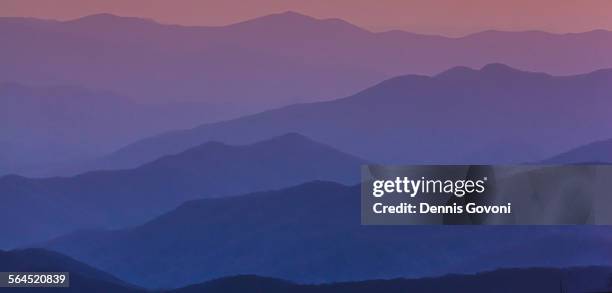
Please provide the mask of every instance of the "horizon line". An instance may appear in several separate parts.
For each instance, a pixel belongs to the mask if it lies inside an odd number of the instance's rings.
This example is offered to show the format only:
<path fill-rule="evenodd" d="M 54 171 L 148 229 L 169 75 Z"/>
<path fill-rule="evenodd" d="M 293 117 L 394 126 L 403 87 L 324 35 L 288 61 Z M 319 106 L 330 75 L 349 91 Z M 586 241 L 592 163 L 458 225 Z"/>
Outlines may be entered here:
<path fill-rule="evenodd" d="M 536 28 L 523 30 L 508 30 L 492 28 L 480 30 L 469 33 L 454 35 L 435 33 L 426 33 L 411 31 L 404 29 L 396 29 L 376 30 L 356 24 L 341 18 L 320 18 L 303 13 L 291 10 L 287 10 L 282 12 L 272 13 L 245 19 L 220 25 L 191 25 L 176 23 L 170 23 L 162 22 L 154 18 L 138 16 L 123 15 L 107 12 L 94 13 L 68 19 L 43 18 L 28 16 L 0 16 L 0 20 L 5 19 L 24 19 L 64 23 L 74 22 L 85 19 L 98 16 L 104 16 L 145 21 L 164 26 L 173 26 L 187 28 L 220 28 L 227 27 L 276 16 L 285 15 L 294 15 L 304 17 L 316 21 L 327 21 L 334 20 L 341 21 L 357 28 L 373 34 L 403 33 L 421 36 L 451 39 L 461 39 L 485 33 L 540 33 L 559 36 L 568 35 L 584 34 L 600 32 L 612 33 L 612 30 L 603 28 L 596 28 L 584 31 L 564 32 L 554 32 Z"/>

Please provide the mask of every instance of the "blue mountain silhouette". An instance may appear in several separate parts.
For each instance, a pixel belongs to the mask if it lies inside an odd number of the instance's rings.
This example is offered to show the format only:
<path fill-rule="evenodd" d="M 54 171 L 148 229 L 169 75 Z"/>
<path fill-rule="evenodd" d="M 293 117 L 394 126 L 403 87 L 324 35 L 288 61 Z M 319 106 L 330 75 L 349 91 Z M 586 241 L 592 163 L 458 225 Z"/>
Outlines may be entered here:
<path fill-rule="evenodd" d="M 209 279 L 242 274 L 254 274 L 305 283 L 323 283 L 399 277 L 419 277 L 459 273 L 468 273 L 505 267 L 528 267 L 541 266 L 564 267 L 576 265 L 604 265 L 608 262 L 606 257 L 610 241 L 605 236 L 606 228 L 486 226 L 459 227 L 455 226 L 365 226 L 360 223 L 360 187 L 320 181 L 274 191 L 254 193 L 241 196 L 190 201 L 172 211 L 136 227 L 112 231 L 83 231 L 61 237 L 43 245 L 109 271 L 135 284 L 153 287 L 179 287 Z"/>
<path fill-rule="evenodd" d="M 205 292 L 210 293 L 267 292 L 271 293 L 284 292 L 307 293 L 328 293 L 349 292 L 354 293 L 387 292 L 395 293 L 406 292 L 452 292 L 458 290 L 473 292 L 497 292 L 501 290 L 515 292 L 576 292 L 603 291 L 609 289 L 610 269 L 602 267 L 588 267 L 584 268 L 557 269 L 543 268 L 509 269 L 503 269 L 470 275 L 451 275 L 431 278 L 415 279 L 391 279 L 327 284 L 305 285 L 290 283 L 283 280 L 247 275 L 223 278 L 170 291 L 176 293 L 186 293 Z"/>
<path fill-rule="evenodd" d="M 121 227 L 142 222 L 171 209 L 188 199 L 239 194 L 254 191 L 276 189 L 315 180 L 328 180 L 353 184 L 359 182 L 360 168 L 364 161 L 294 133 L 290 133 L 264 141 L 248 145 L 231 146 L 220 143 L 210 142 L 174 155 L 167 156 L 133 169 L 91 172 L 71 177 L 60 177 L 33 179 L 16 176 L 7 176 L 0 178 L 0 193 L 2 197 L 0 208 L 0 227 L 3 232 L 0 243 L 4 248 L 34 241 L 39 241 L 78 229 L 97 227 Z"/>
<path fill-rule="evenodd" d="M 131 166 L 211 140 L 232 143 L 247 143 L 288 132 L 297 132 L 374 162 L 398 164 L 407 163 L 518 163 L 538 161 L 572 147 L 609 134 L 608 125 L 612 122 L 607 109 L 612 106 L 608 93 L 612 92 L 612 70 L 603 70 L 581 75 L 559 77 L 546 74 L 520 71 L 501 64 L 490 64 L 478 70 L 463 67 L 452 69 L 433 77 L 410 75 L 393 78 L 349 97 L 327 102 L 299 104 L 223 122 L 207 124 L 191 129 L 170 132 L 133 143 L 104 158 L 100 166 L 111 168 Z"/>
<path fill-rule="evenodd" d="M 418 279 L 399 278 L 395 279 L 380 279 L 352 282 L 318 284 L 314 285 L 293 283 L 280 279 L 250 275 L 243 275 L 224 277 L 175 289 L 149 290 L 131 285 L 115 277 L 78 261 L 55 252 L 39 249 L 27 249 L 23 250 L 0 251 L 0 269 L 7 272 L 70 272 L 70 288 L 37 288 L 36 291 L 52 293 L 57 292 L 90 292 L 94 293 L 121 292 L 141 293 L 152 292 L 187 293 L 211 293 L 256 292 L 276 293 L 287 292 L 307 293 L 350 292 L 355 293 L 380 291 L 389 292 L 404 292 L 408 290 L 423 292 L 449 292 L 457 288 L 468 289 L 472 292 L 492 292 L 502 288 L 515 292 L 580 292 L 603 291 L 610 288 L 609 283 L 612 271 L 609 267 L 576 267 L 563 269 L 545 268 L 503 269 L 475 274 L 460 274 Z M 26 291 L 13 288 L 0 288 L 0 292 Z"/>
<path fill-rule="evenodd" d="M 551 164 L 584 163 L 612 163 L 612 139 L 608 140 L 604 140 L 595 142 L 578 147 L 545 160 L 543 163 Z"/>
<path fill-rule="evenodd" d="M 45 292 L 92 292 L 96 293 L 113 292 L 141 292 L 142 290 L 119 279 L 111 275 L 66 256 L 58 253 L 41 249 L 21 249 L 23 250 L 0 251 L 0 271 L 5 272 L 69 272 L 69 288 L 38 288 L 29 290 Z M 15 288 L 0 288 L 0 292 L 24 292 L 29 289 L 22 288 L 20 289 Z"/>

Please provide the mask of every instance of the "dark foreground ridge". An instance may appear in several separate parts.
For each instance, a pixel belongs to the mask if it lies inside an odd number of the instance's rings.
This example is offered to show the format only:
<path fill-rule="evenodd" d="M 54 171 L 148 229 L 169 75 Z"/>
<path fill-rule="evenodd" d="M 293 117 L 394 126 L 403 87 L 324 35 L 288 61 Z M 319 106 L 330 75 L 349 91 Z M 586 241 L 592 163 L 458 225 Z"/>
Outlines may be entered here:
<path fill-rule="evenodd" d="M 443 275 L 450 273 L 469 273 L 493 270 L 502 267 L 564 267 L 608 265 L 610 241 L 607 237 L 609 227 L 577 227 L 481 226 L 441 226 L 434 229 L 428 226 L 366 226 L 360 224 L 360 187 L 317 181 L 289 188 L 230 197 L 189 201 L 178 208 L 139 226 L 113 231 L 87 231 L 70 234 L 43 244 L 44 248 L 60 252 L 109 272 L 131 283 L 148 288 L 178 288 L 208 280 L 237 275 L 258 275 L 288 280 L 303 284 L 343 282 L 401 277 L 418 278 Z"/>
<path fill-rule="evenodd" d="M 469 275 L 450 275 L 432 278 L 408 279 L 370 280 L 366 281 L 308 285 L 295 284 L 279 279 L 260 277 L 252 275 L 245 275 L 218 279 L 207 282 L 178 289 L 170 292 L 179 293 L 204 293 L 264 292 L 270 293 L 281 292 L 304 293 L 355 293 L 378 292 L 397 293 L 410 291 L 411 292 L 454 292 L 466 290 L 471 292 L 590 292 L 608 290 L 610 278 L 611 269 L 604 267 L 582 267 L 578 268 L 559 269 L 543 268 L 507 269 L 502 269 Z"/>
<path fill-rule="evenodd" d="M 125 282 L 105 272 L 99 270 L 69 257 L 56 252 L 42 249 L 24 249 L 22 250 L 0 251 L 0 272 L 69 272 L 70 276 L 70 288 L 36 288 L 36 290 L 29 288 L 0 288 L 0 292 L 86 292 L 95 293 L 112 292 L 116 293 L 131 292 L 142 292 L 143 290 Z"/>
<path fill-rule="evenodd" d="M 0 271 L 70 271 L 71 284 L 70 288 L 37 288 L 36 292 L 138 292 L 207 293 L 261 292 L 272 293 L 282 292 L 301 293 L 317 293 L 406 292 L 451 292 L 459 290 L 467 290 L 471 292 L 537 292 L 596 292 L 609 290 L 610 281 L 612 276 L 612 267 L 579 267 L 562 269 L 544 268 L 502 269 L 475 274 L 451 275 L 431 278 L 374 280 L 323 284 L 299 284 L 279 279 L 249 275 L 244 275 L 221 278 L 177 289 L 150 291 L 130 285 L 110 275 L 58 253 L 40 249 L 27 249 L 25 250 L 0 251 Z M 31 292 L 32 289 L 0 288 L 0 292 Z"/>

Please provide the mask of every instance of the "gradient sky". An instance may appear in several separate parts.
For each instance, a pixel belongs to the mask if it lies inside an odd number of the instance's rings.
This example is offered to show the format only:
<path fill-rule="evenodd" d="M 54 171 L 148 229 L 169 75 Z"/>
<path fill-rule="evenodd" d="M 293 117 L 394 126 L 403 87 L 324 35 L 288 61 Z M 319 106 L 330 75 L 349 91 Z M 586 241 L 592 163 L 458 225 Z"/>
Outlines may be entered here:
<path fill-rule="evenodd" d="M 401 29 L 416 32 L 449 35 L 455 36 L 489 29 L 508 30 L 540 30 L 552 32 L 578 32 L 600 29 L 612 30 L 612 0 L 421 0 L 227 0 L 31 0 L 0 0 L 0 16 L 25 16 L 66 20 L 97 13 L 111 13 L 119 15 L 152 18 L 163 23 L 173 23 L 191 25 L 224 25 L 268 14 L 290 10 L 320 18 L 340 18 L 373 30 Z"/>

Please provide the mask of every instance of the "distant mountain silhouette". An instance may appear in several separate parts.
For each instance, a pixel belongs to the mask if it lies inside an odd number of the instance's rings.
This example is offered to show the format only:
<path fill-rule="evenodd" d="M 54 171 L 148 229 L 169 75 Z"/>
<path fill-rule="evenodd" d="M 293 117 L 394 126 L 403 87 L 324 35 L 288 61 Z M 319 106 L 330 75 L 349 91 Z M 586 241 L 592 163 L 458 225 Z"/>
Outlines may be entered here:
<path fill-rule="evenodd" d="M 582 163 L 612 163 L 612 139 L 609 140 L 597 141 L 571 150 L 560 154 L 544 161 L 542 163 L 553 164 Z"/>
<path fill-rule="evenodd" d="M 254 274 L 306 283 L 323 283 L 399 277 L 419 277 L 454 273 L 467 273 L 504 267 L 509 263 L 514 267 L 537 266 L 607 265 L 610 241 L 605 237 L 607 229 L 596 227 L 537 227 L 493 226 L 460 227 L 456 226 L 365 226 L 360 223 L 360 186 L 349 187 L 330 182 L 314 182 L 276 191 L 263 192 L 234 197 L 190 201 L 176 209 L 140 226 L 114 231 L 89 231 L 70 234 L 43 245 L 109 271 L 135 284 L 153 287 L 178 287 L 228 275 Z"/>
<path fill-rule="evenodd" d="M 0 18 L 0 33 L 13 41 L 4 45 L 1 60 L 0 80 L 20 82 L 30 84 L 60 84 L 70 81 L 89 88 L 103 88 L 138 98 L 143 101 L 205 100 L 219 110 L 233 108 L 246 113 L 294 103 L 345 96 L 386 78 L 408 73 L 434 74 L 455 66 L 480 67 L 493 62 L 501 62 L 521 69 L 559 74 L 574 74 L 612 67 L 612 32 L 596 31 L 574 34 L 554 34 L 539 32 L 510 32 L 488 31 L 459 38 L 422 35 L 399 31 L 373 33 L 339 19 L 318 19 L 292 12 L 284 12 L 221 27 L 201 27 L 159 24 L 151 20 L 100 14 L 69 21 L 52 21 L 27 18 Z"/>
<path fill-rule="evenodd" d="M 461 67 L 452 69 L 433 77 L 410 75 L 393 78 L 349 97 L 327 102 L 299 104 L 223 122 L 203 125 L 192 129 L 171 132 L 142 140 L 123 148 L 104 159 L 106 167 L 113 168 L 131 166 L 211 140 L 232 143 L 246 143 L 288 132 L 298 132 L 374 162 L 399 164 L 404 163 L 518 163 L 538 161 L 569 147 L 609 135 L 610 116 L 607 110 L 612 106 L 609 94 L 612 90 L 612 70 L 602 70 L 583 75 L 557 77 L 541 73 L 523 72 L 501 64 L 490 64 L 478 70 Z"/>
<path fill-rule="evenodd" d="M 365 161 L 313 141 L 298 134 L 288 134 L 250 145 L 232 146 L 213 142 L 204 144 L 175 155 L 164 157 L 134 169 L 124 170 L 91 172 L 72 177 L 62 177 L 31 179 L 15 176 L 0 177 L 0 192 L 3 201 L 0 207 L 0 229 L 4 235 L 0 239 L 0 245 L 7 247 L 43 240 L 78 229 L 97 227 L 121 227 L 142 222 L 171 209 L 188 199 L 239 194 L 254 191 L 275 189 L 294 185 L 313 180 L 328 180 L 353 184 L 359 182 L 360 167 Z"/>
<path fill-rule="evenodd" d="M 94 268 L 58 253 L 41 249 L 27 249 L 23 250 L 0 251 L 0 271 L 5 272 L 70 272 L 70 288 L 48 288 L 44 289 L 38 288 L 32 291 L 57 292 L 139 292 L 142 290 L 126 283 L 107 273 L 98 270 Z M 0 288 L 0 292 L 25 292 L 26 289 L 16 289 Z"/>
<path fill-rule="evenodd" d="M 37 108 L 20 109 L 12 115 L 0 115 L 11 132 L 12 153 L 0 149 L 0 155 L 12 158 L 0 167 L 0 174 L 11 173 L 27 176 L 74 175 L 74 171 L 93 170 L 88 159 L 135 140 L 164 131 L 233 118 L 296 103 L 326 100 L 347 96 L 388 78 L 408 73 L 433 75 L 456 66 L 480 67 L 493 62 L 500 62 L 520 69 L 568 75 L 612 67 L 612 32 L 596 31 L 574 34 L 552 34 L 540 32 L 511 32 L 489 31 L 458 38 L 422 35 L 399 31 L 374 33 L 339 19 L 318 19 L 292 12 L 284 12 L 220 27 L 203 27 L 160 24 L 152 20 L 106 14 L 98 14 L 67 21 L 58 21 L 11 17 L 0 17 L 0 34 L 12 41 L 3 45 L 0 57 L 0 82 L 15 82 L 20 84 L 55 86 L 69 84 L 88 89 L 102 89 L 132 98 L 137 105 L 113 102 L 111 97 L 95 95 L 96 102 L 87 103 L 72 99 L 54 102 L 55 106 L 46 110 L 45 93 L 27 103 Z M 483 145 L 471 155 L 481 161 L 504 156 L 505 149 L 490 149 L 490 145 Z M 521 151 L 527 159 L 541 160 L 552 152 L 538 157 L 540 150 L 529 147 Z M 514 144 L 527 147 L 532 142 L 500 139 L 492 144 L 502 143 L 510 150 Z M 542 100 L 535 89 L 527 99 Z M 14 102 L 3 109 L 19 108 Z M 152 102 L 164 105 L 147 107 Z M 160 157 L 155 155 L 140 163 Z M 74 160 L 87 162 L 76 165 Z"/>
<path fill-rule="evenodd" d="M 7 171 L 17 172 L 22 175 L 43 175 L 56 164 L 101 155 L 134 140 L 135 137 L 144 137 L 158 133 L 163 129 L 170 130 L 208 121 L 202 118 L 202 105 L 177 103 L 169 105 L 145 105 L 136 103 L 130 99 L 110 92 L 87 89 L 75 86 L 28 86 L 12 83 L 0 83 L 0 136 L 5 143 L 0 143 L 0 155 L 6 161 L 3 167 L 7 167 Z M 1 169 L 0 175 L 4 175 Z"/>
<path fill-rule="evenodd" d="M 87 87 L 108 89 L 134 97 L 141 101 L 204 101 L 219 112 L 240 110 L 242 114 L 297 102 L 347 95 L 388 76 L 357 64 L 343 63 L 330 63 L 319 56 L 307 61 L 303 55 L 291 52 L 292 48 L 310 44 L 305 49 L 316 55 L 331 42 L 338 42 L 327 37 L 347 32 L 344 26 L 337 26 L 335 22 L 323 21 L 296 14 L 281 14 L 223 27 L 192 27 L 160 24 L 150 20 L 99 14 L 65 22 L 15 18 L 0 18 L 0 32 L 13 40 L 0 57 L 0 62 L 8 66 L 16 65 L 9 71 L 0 69 L 0 79 L 31 84 L 59 83 L 68 80 Z M 350 49 L 352 44 L 344 44 L 343 49 Z M 52 61 L 46 56 L 54 56 Z"/>
<path fill-rule="evenodd" d="M 411 292 L 453 292 L 459 290 L 467 292 L 548 292 L 552 293 L 565 292 L 597 292 L 610 288 L 610 281 L 612 274 L 612 269 L 603 267 L 586 267 L 582 268 L 557 269 L 545 268 L 509 269 L 503 269 L 470 275 L 450 275 L 432 278 L 414 279 L 396 279 L 312 285 L 301 285 L 276 279 L 247 275 L 223 278 L 170 291 L 174 293 L 224 293 L 257 292 L 275 293 L 280 292 L 309 293 L 337 293 L 342 292 L 355 293 L 386 292 L 390 293 Z"/>
<path fill-rule="evenodd" d="M 241 276 L 226 277 L 213 280 L 199 284 L 192 285 L 169 291 L 175 293 L 208 292 L 225 292 L 229 293 L 236 292 L 271 292 L 296 292 L 300 289 L 300 285 L 279 279 L 263 277 L 252 275 L 239 275 Z"/>

